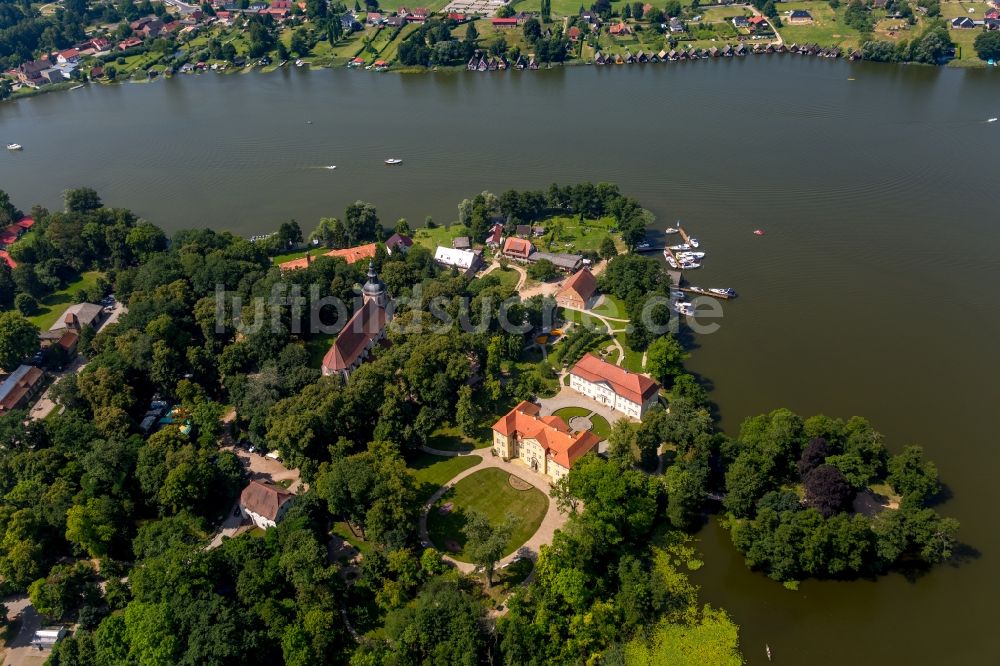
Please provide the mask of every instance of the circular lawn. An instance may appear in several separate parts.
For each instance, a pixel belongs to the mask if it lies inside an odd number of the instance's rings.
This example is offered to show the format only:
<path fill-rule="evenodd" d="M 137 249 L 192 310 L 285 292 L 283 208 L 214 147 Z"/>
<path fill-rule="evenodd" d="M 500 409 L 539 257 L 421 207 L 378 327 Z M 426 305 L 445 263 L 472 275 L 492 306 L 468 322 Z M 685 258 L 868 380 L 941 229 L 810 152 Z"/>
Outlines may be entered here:
<path fill-rule="evenodd" d="M 511 537 L 504 551 L 504 556 L 514 552 L 536 532 L 547 511 L 549 499 L 540 491 L 532 486 L 523 491 L 513 486 L 524 487 L 524 483 L 511 484 L 509 472 L 496 468 L 486 468 L 461 480 L 431 507 L 427 519 L 428 533 L 432 541 L 439 550 L 460 561 L 467 561 L 463 551 L 465 537 L 462 530 L 466 522 L 466 511 L 477 511 L 486 516 L 492 525 L 499 526 L 505 521 L 508 514 L 514 515 L 516 522 Z"/>

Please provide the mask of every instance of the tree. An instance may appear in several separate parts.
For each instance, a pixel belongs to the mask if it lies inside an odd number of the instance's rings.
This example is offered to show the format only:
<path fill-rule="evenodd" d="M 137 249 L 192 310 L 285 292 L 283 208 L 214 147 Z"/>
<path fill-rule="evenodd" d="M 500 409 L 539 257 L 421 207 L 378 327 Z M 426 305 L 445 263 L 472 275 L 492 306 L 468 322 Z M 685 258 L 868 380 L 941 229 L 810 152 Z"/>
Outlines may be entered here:
<path fill-rule="evenodd" d="M 546 259 L 542 259 L 531 264 L 527 269 L 527 273 L 530 278 L 540 281 L 548 281 L 554 278 L 558 275 L 558 271 L 553 263 Z"/>
<path fill-rule="evenodd" d="M 608 459 L 618 465 L 623 469 L 631 469 L 635 463 L 636 457 L 636 429 L 628 419 L 623 418 L 615 421 L 612 425 L 608 440 Z"/>
<path fill-rule="evenodd" d="M 822 464 L 808 473 L 804 480 L 805 496 L 806 504 L 816 509 L 825 517 L 829 517 L 847 508 L 854 496 L 854 491 L 842 473 L 834 466 L 827 464 Z"/>
<path fill-rule="evenodd" d="M 666 515 L 676 529 L 691 531 L 695 528 L 701 515 L 705 495 L 708 476 L 707 468 L 698 464 L 677 464 L 668 468 L 664 475 L 664 482 L 666 486 L 668 501 Z"/>
<path fill-rule="evenodd" d="M 77 188 L 64 192 L 65 209 L 67 213 L 83 213 L 92 211 L 101 208 L 103 204 L 96 191 L 91 188 Z"/>
<path fill-rule="evenodd" d="M 359 200 L 348 206 L 345 212 L 344 227 L 348 245 L 352 246 L 363 240 L 373 239 L 375 235 L 375 229 L 378 224 L 378 219 L 376 209 L 374 205 Z"/>
<path fill-rule="evenodd" d="M 664 621 L 656 626 L 648 639 L 635 638 L 624 647 L 624 663 L 630 666 L 654 666 L 664 664 L 675 666 L 700 666 L 707 663 L 716 666 L 742 666 L 744 661 L 739 649 L 739 629 L 723 610 L 714 610 L 706 606 L 702 612 L 702 617 L 693 623 L 675 623 Z"/>
<path fill-rule="evenodd" d="M 599 254 L 602 259 L 609 261 L 618 255 L 617 247 L 612 237 L 606 236 L 601 242 L 599 250 Z"/>
<path fill-rule="evenodd" d="M 503 524 L 493 527 L 485 515 L 476 511 L 466 511 L 466 523 L 462 530 L 466 540 L 464 551 L 476 568 L 484 573 L 487 587 L 491 587 L 496 563 L 503 557 L 515 525 L 515 520 L 513 516 L 507 516 Z"/>
<path fill-rule="evenodd" d="M 657 338 L 649 346 L 647 352 L 647 363 L 646 368 L 650 375 L 661 382 L 684 372 L 683 361 L 688 357 L 680 343 L 672 335 L 668 334 Z"/>
<path fill-rule="evenodd" d="M 472 388 L 466 384 L 459 388 L 455 419 L 456 423 L 463 434 L 470 437 L 474 435 L 479 424 L 480 416 L 478 407 L 474 400 Z"/>
<path fill-rule="evenodd" d="M 30 316 L 35 314 L 38 309 L 38 302 L 32 295 L 25 293 L 18 293 L 14 300 L 14 305 L 18 312 L 25 316 Z"/>
<path fill-rule="evenodd" d="M 830 448 L 826 440 L 821 437 L 814 437 L 808 443 L 804 449 L 797 465 L 797 470 L 800 478 L 804 479 L 812 471 L 819 466 L 825 463 L 827 458 L 830 454 Z"/>
<path fill-rule="evenodd" d="M 308 55 L 311 47 L 310 47 L 308 39 L 308 34 L 305 28 L 301 26 L 293 32 L 290 42 L 290 50 L 298 56 L 300 57 Z"/>
<path fill-rule="evenodd" d="M 538 20 L 534 18 L 530 18 L 523 24 L 523 32 L 526 39 L 532 43 L 539 39 L 542 35 L 541 25 Z"/>
<path fill-rule="evenodd" d="M 933 462 L 924 459 L 922 446 L 908 446 L 899 454 L 891 458 L 889 464 L 889 473 L 886 480 L 898 494 L 908 500 L 918 504 L 922 504 L 939 490 L 938 473 L 937 469 Z"/>
<path fill-rule="evenodd" d="M 993 30 L 989 30 L 979 34 L 974 41 L 974 47 L 978 56 L 982 60 L 987 61 L 991 60 L 996 61 L 1000 60 L 1000 31 Z"/>
<path fill-rule="evenodd" d="M 119 534 L 119 516 L 113 501 L 110 497 L 90 498 L 85 504 L 72 506 L 66 514 L 66 539 L 79 545 L 93 557 L 103 557 L 108 555 L 112 543 Z"/>
<path fill-rule="evenodd" d="M 9 372 L 13 371 L 21 361 L 34 353 L 39 347 L 39 329 L 18 312 L 5 312 L 0 314 L 0 367 Z"/>

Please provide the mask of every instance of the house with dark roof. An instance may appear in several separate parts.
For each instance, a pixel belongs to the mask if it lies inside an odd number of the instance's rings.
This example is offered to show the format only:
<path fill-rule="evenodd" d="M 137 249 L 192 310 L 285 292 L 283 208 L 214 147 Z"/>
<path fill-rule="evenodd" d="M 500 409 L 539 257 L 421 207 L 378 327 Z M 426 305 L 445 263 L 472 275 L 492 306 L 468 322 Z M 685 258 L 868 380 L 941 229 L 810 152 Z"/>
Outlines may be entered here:
<path fill-rule="evenodd" d="M 789 23 L 796 23 L 800 24 L 813 22 L 813 18 L 807 10 L 793 10 L 789 13 L 788 20 Z"/>
<path fill-rule="evenodd" d="M 580 310 L 584 310 L 590 307 L 591 301 L 597 290 L 597 283 L 596 279 L 589 269 L 585 267 L 579 270 L 566 280 L 556 296 L 556 301 L 559 306 Z"/>
<path fill-rule="evenodd" d="M 543 260 L 548 260 L 559 270 L 563 272 L 570 273 L 577 271 L 583 264 L 583 256 L 575 254 L 553 253 L 536 251 L 530 254 L 527 260 L 531 263 L 536 263 Z"/>
<path fill-rule="evenodd" d="M 469 236 L 459 236 L 454 238 L 452 244 L 455 249 L 467 250 L 471 250 L 471 242 Z"/>
<path fill-rule="evenodd" d="M 493 452 L 504 460 L 519 459 L 534 471 L 547 476 L 555 483 L 567 474 L 577 460 L 597 448 L 600 438 L 589 430 L 574 433 L 563 419 L 557 416 L 540 416 L 540 406 L 527 401 L 522 401 L 493 425 Z"/>
<path fill-rule="evenodd" d="M 952 20 L 951 25 L 952 29 L 972 29 L 976 27 L 975 22 L 971 18 L 967 17 L 960 17 Z"/>
<path fill-rule="evenodd" d="M 244 517 L 248 518 L 260 529 L 266 529 L 276 526 L 285 515 L 295 495 L 284 488 L 257 480 L 251 480 L 241 493 L 239 507 Z"/>
<path fill-rule="evenodd" d="M 649 377 L 629 371 L 605 361 L 587 352 L 570 371 L 570 388 L 598 402 L 609 406 L 635 419 L 641 419 L 647 411 L 657 404 L 658 399 L 659 385 Z"/>
<path fill-rule="evenodd" d="M 503 237 L 503 224 L 495 223 L 491 228 L 485 242 L 487 246 L 495 249 L 500 247 Z"/>
<path fill-rule="evenodd" d="M 0 414 L 24 407 L 31 398 L 41 389 L 44 372 L 38 367 L 26 365 L 19 365 L 0 385 Z"/>
<path fill-rule="evenodd" d="M 747 28 L 749 25 L 749 19 L 745 16 L 737 16 L 732 19 L 732 23 L 734 27 L 738 28 Z"/>
<path fill-rule="evenodd" d="M 84 327 L 91 327 L 96 328 L 102 321 L 104 314 L 102 306 L 90 303 L 78 303 L 67 308 L 51 327 L 49 331 L 55 333 L 68 329 L 79 331 Z"/>
<path fill-rule="evenodd" d="M 373 265 L 370 261 L 367 280 L 362 289 L 362 304 L 339 333 L 335 341 L 323 358 L 321 369 L 323 376 L 340 375 L 346 381 L 350 374 L 367 359 L 375 345 L 385 338 L 386 328 L 392 316 L 390 300 L 385 285 L 379 280 Z"/>
<path fill-rule="evenodd" d="M 413 244 L 413 240 L 408 236 L 398 233 L 394 233 L 385 243 L 387 253 L 390 255 L 397 251 L 405 254 Z"/>

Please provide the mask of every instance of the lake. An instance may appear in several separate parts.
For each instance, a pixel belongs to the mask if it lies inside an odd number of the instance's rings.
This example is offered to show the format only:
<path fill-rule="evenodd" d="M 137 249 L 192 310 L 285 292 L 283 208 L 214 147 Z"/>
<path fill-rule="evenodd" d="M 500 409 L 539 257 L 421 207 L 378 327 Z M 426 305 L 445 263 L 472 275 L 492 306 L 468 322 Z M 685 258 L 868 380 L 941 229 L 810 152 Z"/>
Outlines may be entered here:
<path fill-rule="evenodd" d="M 797 55 L 624 67 L 580 67 L 534 72 L 385 75 L 343 70 L 177 78 L 143 85 L 97 86 L 0 105 L 0 140 L 24 144 L 24 153 L 0 155 L 0 186 L 25 210 L 35 203 L 58 207 L 62 190 L 83 184 L 97 189 L 109 205 L 129 207 L 168 230 L 204 225 L 248 235 L 272 230 L 292 217 L 308 232 L 321 216 L 338 216 L 356 199 L 374 202 L 387 226 L 402 216 L 419 225 L 428 214 L 440 223 L 457 219 L 457 202 L 484 190 L 544 188 L 553 182 L 613 181 L 655 213 L 659 230 L 682 218 L 710 255 L 692 280 L 705 286 L 732 286 L 742 297 L 726 305 L 719 332 L 698 337 L 690 367 L 712 383 L 725 430 L 734 435 L 744 417 L 784 405 L 804 415 L 867 416 L 886 436 L 890 450 L 922 443 L 953 496 L 939 510 L 962 521 L 961 537 L 974 555 L 954 566 L 942 566 L 913 582 L 897 574 L 862 582 L 806 582 L 795 592 L 748 570 L 714 521 L 698 535 L 707 566 L 695 576 L 708 602 L 729 609 L 742 628 L 742 645 L 751 664 L 765 663 L 764 642 L 771 644 L 777 664 L 998 663 L 1000 636 L 993 625 L 1000 609 L 1000 532 L 992 515 L 1000 504 L 1000 451 L 990 434 L 1000 359 L 1000 302 L 994 280 L 1000 265 L 1000 230 L 994 189 L 1000 181 L 1000 125 L 984 121 L 1000 114 L 1000 73 L 834 62 Z M 399 168 L 382 165 L 389 156 L 405 160 Z"/>

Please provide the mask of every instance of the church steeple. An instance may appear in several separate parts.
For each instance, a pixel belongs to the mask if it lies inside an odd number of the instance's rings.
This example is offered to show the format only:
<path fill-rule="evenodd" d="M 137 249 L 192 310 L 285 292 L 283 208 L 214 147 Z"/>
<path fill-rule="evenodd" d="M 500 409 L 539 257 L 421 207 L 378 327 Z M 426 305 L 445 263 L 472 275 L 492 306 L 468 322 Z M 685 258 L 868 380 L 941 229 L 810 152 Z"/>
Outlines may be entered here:
<path fill-rule="evenodd" d="M 380 281 L 374 267 L 374 263 L 370 261 L 368 271 L 368 281 L 364 284 L 362 292 L 363 298 L 366 303 L 370 300 L 374 300 L 379 307 L 385 308 L 388 303 L 388 297 L 385 284 Z"/>

